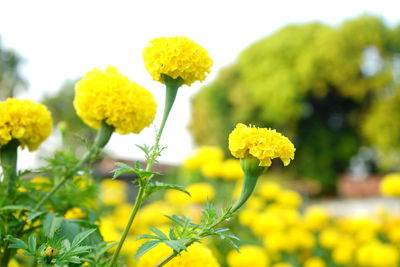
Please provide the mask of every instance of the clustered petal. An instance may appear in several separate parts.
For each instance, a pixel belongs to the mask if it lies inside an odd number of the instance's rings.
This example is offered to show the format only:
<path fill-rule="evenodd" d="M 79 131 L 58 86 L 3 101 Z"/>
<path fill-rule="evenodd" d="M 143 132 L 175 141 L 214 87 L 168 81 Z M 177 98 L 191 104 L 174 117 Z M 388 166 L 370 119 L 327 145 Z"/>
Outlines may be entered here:
<path fill-rule="evenodd" d="M 167 75 L 175 79 L 179 77 L 183 79 L 186 85 L 190 85 L 196 81 L 202 81 L 206 78 L 206 74 L 210 73 L 210 69 L 213 64 L 213 62 L 209 56 L 208 51 L 193 41 L 186 37 L 164 37 L 151 40 L 149 44 L 143 51 L 143 56 L 146 68 L 155 81 L 163 82 L 162 74 Z"/>
<path fill-rule="evenodd" d="M 275 158 L 280 158 L 286 167 L 294 157 L 295 147 L 288 138 L 279 133 L 274 130 L 265 128 L 257 128 L 253 126 L 249 127 L 239 122 L 229 136 L 229 148 L 233 156 L 237 158 L 243 158 L 250 154 L 260 160 L 260 166 L 271 166 L 271 160 Z"/>
<path fill-rule="evenodd" d="M 109 125 L 115 127 L 115 131 L 121 134 L 139 133 L 153 121 L 156 113 L 157 104 L 151 92 L 136 83 L 129 80 L 129 78 L 121 74 L 116 67 L 108 66 L 104 72 L 96 68 L 86 73 L 84 77 L 75 85 L 75 93 L 74 106 L 79 117 L 87 124 L 92 127 L 97 128 L 101 126 L 103 120 Z"/>
<path fill-rule="evenodd" d="M 39 146 L 51 133 L 53 123 L 50 112 L 44 105 L 26 100 L 10 98 L 5 101 L 0 103 L 0 146 L 6 145 L 8 143 L 13 139 L 17 139 L 20 143 L 22 147 L 28 147 L 29 151 L 36 150 Z"/>

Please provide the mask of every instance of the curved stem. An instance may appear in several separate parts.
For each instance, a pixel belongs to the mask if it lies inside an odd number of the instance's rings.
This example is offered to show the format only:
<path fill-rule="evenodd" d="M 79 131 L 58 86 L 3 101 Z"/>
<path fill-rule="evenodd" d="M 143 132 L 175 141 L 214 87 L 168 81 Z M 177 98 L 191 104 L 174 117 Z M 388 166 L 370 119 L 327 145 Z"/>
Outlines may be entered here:
<path fill-rule="evenodd" d="M 111 261 L 109 266 L 113 266 L 116 262 L 121 249 L 129 232 L 135 217 L 138 211 L 142 204 L 143 203 L 145 190 L 143 186 L 139 187 L 138 195 L 137 195 L 134 207 L 130 215 L 129 219 L 125 228 L 122 234 L 121 238 L 117 247 L 113 254 Z"/>
<path fill-rule="evenodd" d="M 37 203 L 33 210 L 36 211 L 52 196 L 64 185 L 66 181 L 72 178 L 81 167 L 85 164 L 94 160 L 100 153 L 104 147 L 109 141 L 114 130 L 114 127 L 110 126 L 103 122 L 100 129 L 97 133 L 96 139 L 91 148 L 69 173 L 49 192 Z"/>
<path fill-rule="evenodd" d="M 146 167 L 146 171 L 151 171 L 154 165 L 159 154 L 159 143 L 168 118 L 170 112 L 174 103 L 179 87 L 183 84 L 183 80 L 180 78 L 174 79 L 166 75 L 163 75 L 163 80 L 166 86 L 166 90 L 165 103 L 163 115 L 161 123 L 156 135 L 154 144 L 152 148 L 150 156 Z M 139 191 L 135 201 L 134 207 L 131 214 L 127 224 L 124 230 L 120 241 L 116 250 L 114 251 L 112 259 L 108 267 L 112 267 L 115 265 L 121 249 L 125 241 L 126 237 L 129 232 L 137 212 L 140 208 L 144 201 L 146 197 L 146 190 L 148 182 L 152 179 L 154 175 L 151 175 L 143 180 L 139 180 Z"/>

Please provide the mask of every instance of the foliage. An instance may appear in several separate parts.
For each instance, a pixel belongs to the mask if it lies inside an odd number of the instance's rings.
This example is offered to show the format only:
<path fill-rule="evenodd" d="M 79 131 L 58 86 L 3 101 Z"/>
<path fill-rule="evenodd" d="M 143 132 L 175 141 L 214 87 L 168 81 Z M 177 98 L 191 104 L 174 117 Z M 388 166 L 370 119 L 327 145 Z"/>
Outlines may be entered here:
<path fill-rule="evenodd" d="M 15 96 L 15 94 L 25 89 L 26 89 L 27 85 L 25 81 L 22 77 L 20 73 L 20 67 L 22 60 L 20 56 L 13 50 L 2 47 L 1 38 L 0 39 L 0 100 L 2 100 Z"/>
<path fill-rule="evenodd" d="M 384 102 L 393 102 L 392 106 L 398 106 L 398 98 L 393 96 L 398 94 L 395 84 L 399 82 L 397 65 L 400 49 L 399 26 L 392 28 L 386 25 L 380 18 L 365 15 L 345 22 L 336 28 L 319 23 L 312 23 L 288 26 L 257 42 L 242 52 L 236 63 L 222 71 L 215 81 L 203 87 L 193 100 L 191 130 L 197 143 L 203 145 L 218 145 L 227 151 L 226 140 L 228 134 L 234 127 L 237 121 L 258 126 L 277 128 L 294 139 L 296 147 L 296 163 L 291 170 L 302 177 L 318 179 L 326 190 L 334 188 L 335 178 L 349 167 L 349 159 L 356 154 L 361 145 L 373 146 L 381 157 L 378 163 L 381 168 L 398 168 L 398 153 L 393 152 L 400 146 L 397 129 L 391 123 L 400 119 L 396 108 L 392 110 Z M 393 72 L 397 72 L 397 78 L 393 77 Z M 386 116 L 385 113 L 391 112 L 391 117 Z"/>

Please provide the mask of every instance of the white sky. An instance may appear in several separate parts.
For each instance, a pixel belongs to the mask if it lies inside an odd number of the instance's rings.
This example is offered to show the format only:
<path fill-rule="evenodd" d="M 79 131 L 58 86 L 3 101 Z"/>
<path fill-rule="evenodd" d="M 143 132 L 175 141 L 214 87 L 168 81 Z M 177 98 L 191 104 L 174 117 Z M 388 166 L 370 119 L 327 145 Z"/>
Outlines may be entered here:
<path fill-rule="evenodd" d="M 79 77 L 92 68 L 114 65 L 123 73 L 152 91 L 159 105 L 156 121 L 158 126 L 163 108 L 164 86 L 151 80 L 144 68 L 141 54 L 142 50 L 150 39 L 162 36 L 187 36 L 207 48 L 214 61 L 212 73 L 205 83 L 210 82 L 222 67 L 233 62 L 241 51 L 253 42 L 270 34 L 285 25 L 292 23 L 317 21 L 334 24 L 366 12 L 382 17 L 392 24 L 400 22 L 400 2 L 393 0 L 333 1 L 313 0 L 291 1 L 287 0 L 275 1 L 242 1 L 208 0 L 192 1 L 186 0 L 132 1 L 68 0 L 70 1 L 45 0 L 0 0 L 0 34 L 3 44 L 16 50 L 25 60 L 22 72 L 29 84 L 29 93 L 22 96 L 34 100 L 39 100 L 44 93 L 50 93 L 58 90 L 65 80 Z M 189 87 L 182 87 L 172 111 L 161 144 L 168 147 L 160 160 L 173 163 L 183 160 L 193 148 L 190 135 L 186 129 L 190 116 L 190 97 L 200 89 L 201 83 L 196 83 Z M 136 159 L 142 156 L 134 144 L 152 143 L 154 129 L 150 128 L 137 135 L 120 136 L 115 134 L 107 147 L 108 151 L 121 158 Z M 23 153 L 22 158 L 25 164 L 33 164 L 35 160 Z M 54 143 L 55 137 L 47 143 Z"/>

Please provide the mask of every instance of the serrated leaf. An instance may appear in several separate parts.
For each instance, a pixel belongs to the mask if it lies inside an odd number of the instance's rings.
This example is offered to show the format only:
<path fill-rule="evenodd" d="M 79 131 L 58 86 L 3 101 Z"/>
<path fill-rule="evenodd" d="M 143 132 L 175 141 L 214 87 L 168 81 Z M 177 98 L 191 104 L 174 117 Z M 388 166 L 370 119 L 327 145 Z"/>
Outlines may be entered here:
<path fill-rule="evenodd" d="M 0 207 L 0 211 L 7 210 L 18 210 L 16 211 L 22 210 L 26 210 L 31 211 L 32 209 L 31 207 L 20 205 L 7 205 L 9 206 L 5 206 L 1 208 Z"/>
<path fill-rule="evenodd" d="M 171 216 L 167 215 L 163 215 L 174 222 L 180 226 L 183 227 L 184 220 L 179 216 L 175 215 Z"/>
<path fill-rule="evenodd" d="M 30 214 L 28 215 L 26 221 L 28 221 L 28 222 L 43 214 L 44 213 L 46 212 L 39 211 L 35 211 L 35 212 L 28 213 Z"/>
<path fill-rule="evenodd" d="M 156 228 L 150 228 L 150 232 L 151 231 L 156 234 L 159 238 L 164 240 L 168 240 L 168 237 L 160 230 Z"/>
<path fill-rule="evenodd" d="M 168 241 L 164 241 L 164 243 L 175 251 L 179 253 L 180 252 L 187 249 L 185 245 L 183 244 L 187 241 L 181 240 L 166 240 Z"/>
<path fill-rule="evenodd" d="M 169 238 L 172 240 L 176 240 L 177 238 L 175 234 L 175 232 L 173 228 L 170 228 L 169 233 Z"/>
<path fill-rule="evenodd" d="M 35 237 L 31 235 L 30 237 L 29 235 L 28 242 L 28 249 L 31 251 L 36 251 L 36 239 Z"/>
<path fill-rule="evenodd" d="M 138 259 L 145 253 L 159 244 L 162 241 L 156 240 L 154 241 L 149 241 L 144 243 L 140 246 L 136 252 L 135 257 L 136 261 Z"/>
<path fill-rule="evenodd" d="M 7 240 L 13 243 L 9 245 L 9 248 L 23 249 L 26 250 L 28 249 L 28 247 L 23 240 L 16 238 L 15 238 L 11 236 L 7 236 L 6 239 Z"/>
<path fill-rule="evenodd" d="M 139 235 L 136 239 L 136 240 L 145 239 L 159 239 L 159 237 L 157 236 L 146 234 L 141 234 L 143 235 Z"/>
<path fill-rule="evenodd" d="M 67 251 L 70 250 L 71 246 L 71 244 L 69 240 L 68 239 L 64 239 L 62 242 L 62 245 Z"/>
<path fill-rule="evenodd" d="M 91 229 L 80 233 L 77 235 L 76 236 L 72 242 L 72 246 L 71 244 L 72 247 L 78 246 L 81 243 L 91 234 L 97 230 L 95 229 Z"/>
<path fill-rule="evenodd" d="M 48 238 L 52 238 L 53 237 L 55 232 L 59 229 L 63 221 L 63 218 L 59 217 L 57 217 L 55 213 L 50 213 L 46 215 L 44 220 L 43 223 L 43 229 L 45 234 Z"/>
<path fill-rule="evenodd" d="M 149 195 L 154 192 L 161 190 L 169 190 L 169 189 L 181 191 L 189 196 L 191 196 L 189 192 L 182 186 L 181 185 L 169 184 L 156 181 L 155 182 L 151 182 L 149 183 L 147 188 L 146 189 L 146 193 Z"/>
<path fill-rule="evenodd" d="M 81 263 L 81 259 L 77 256 L 71 256 L 73 257 L 69 257 L 68 260 L 70 263 L 80 264 Z"/>

